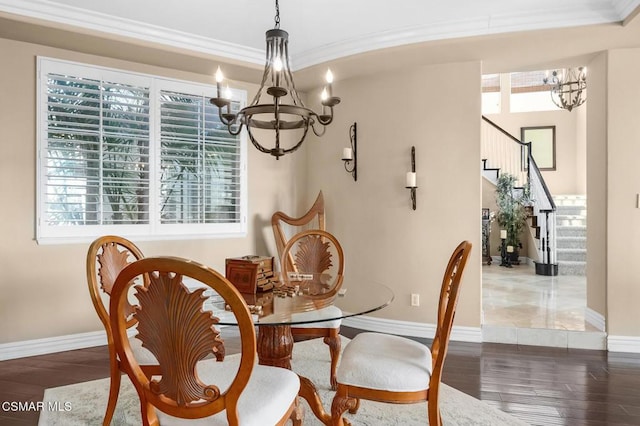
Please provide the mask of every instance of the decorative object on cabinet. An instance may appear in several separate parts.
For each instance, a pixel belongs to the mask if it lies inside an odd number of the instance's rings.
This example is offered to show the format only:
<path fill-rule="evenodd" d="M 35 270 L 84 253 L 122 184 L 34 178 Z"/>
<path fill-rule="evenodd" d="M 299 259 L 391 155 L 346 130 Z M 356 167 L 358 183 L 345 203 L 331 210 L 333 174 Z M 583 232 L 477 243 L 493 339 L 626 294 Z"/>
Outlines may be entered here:
<path fill-rule="evenodd" d="M 351 174 L 355 181 L 357 181 L 357 124 L 355 121 L 349 128 L 350 147 L 344 148 L 343 150 L 342 161 L 344 161 L 344 166 L 346 171 Z"/>
<path fill-rule="evenodd" d="M 406 188 L 410 190 L 410 194 L 412 205 L 412 209 L 416 211 L 416 199 L 417 179 L 415 161 L 415 146 L 411 146 L 411 171 L 406 173 Z"/>
<path fill-rule="evenodd" d="M 302 145 L 310 127 L 317 136 L 323 136 L 326 126 L 333 122 L 333 107 L 340 103 L 340 98 L 333 96 L 332 89 L 333 75 L 329 69 L 326 75 L 326 85 L 321 95 L 322 113 L 318 114 L 305 106 L 296 89 L 291 70 L 288 45 L 288 33 L 280 28 L 279 2 L 276 0 L 275 28 L 266 32 L 266 61 L 260 87 L 251 103 L 236 113 L 231 111 L 231 93 L 222 93 L 221 86 L 223 76 L 219 67 L 216 73 L 217 95 L 209 101 L 217 107 L 220 120 L 226 126 L 229 134 L 238 135 L 244 126 L 253 145 L 261 152 L 270 154 L 278 159 L 283 155 L 294 152 Z M 257 128 L 275 131 L 275 145 L 272 149 L 265 147 L 259 143 L 254 132 Z M 280 144 L 281 131 L 299 130 L 300 136 L 297 142 L 289 148 L 283 148 Z M 272 103 L 260 103 L 262 94 L 272 97 Z"/>

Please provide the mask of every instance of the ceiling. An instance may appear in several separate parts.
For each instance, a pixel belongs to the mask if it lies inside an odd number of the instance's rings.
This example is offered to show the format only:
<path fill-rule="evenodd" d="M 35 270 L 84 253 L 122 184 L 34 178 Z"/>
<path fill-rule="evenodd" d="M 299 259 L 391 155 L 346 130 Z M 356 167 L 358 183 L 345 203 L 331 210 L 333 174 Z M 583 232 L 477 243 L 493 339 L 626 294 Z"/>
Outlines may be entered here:
<path fill-rule="evenodd" d="M 471 0 L 445 1 L 409 0 L 394 1 L 370 0 L 280 0 L 281 28 L 290 33 L 291 63 L 305 86 L 316 79 L 319 66 L 326 67 L 330 63 L 337 79 L 364 73 L 386 67 L 449 61 L 479 60 L 497 71 L 506 66 L 513 68 L 532 66 L 518 63 L 509 64 L 509 51 L 530 44 L 529 64 L 565 61 L 569 50 L 577 62 L 599 49 L 608 47 L 599 41 L 603 36 L 616 46 L 628 46 L 640 43 L 636 15 L 640 9 L 640 0 Z M 246 78 L 258 73 L 264 62 L 264 31 L 274 27 L 275 1 L 241 0 L 226 1 L 206 0 L 159 1 L 155 0 L 0 0 L 0 37 L 10 38 L 94 52 L 109 40 L 112 46 L 99 54 L 117 55 L 113 42 L 134 44 L 158 53 L 169 52 L 188 69 L 190 61 L 199 72 L 204 64 L 207 71 L 215 61 L 231 64 L 237 78 Z M 129 54 L 140 59 L 141 52 Z"/>

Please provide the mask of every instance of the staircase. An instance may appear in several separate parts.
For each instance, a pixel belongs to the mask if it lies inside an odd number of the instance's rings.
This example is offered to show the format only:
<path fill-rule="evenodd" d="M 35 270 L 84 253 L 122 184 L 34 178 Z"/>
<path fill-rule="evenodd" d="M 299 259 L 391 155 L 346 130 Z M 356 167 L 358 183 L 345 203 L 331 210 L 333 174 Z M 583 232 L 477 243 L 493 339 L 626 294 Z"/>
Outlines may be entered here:
<path fill-rule="evenodd" d="M 558 274 L 562 275 L 571 275 L 582 276 L 586 275 L 586 196 L 582 195 L 560 195 L 553 198 L 557 207 L 556 224 L 556 230 L 557 252 Z"/>
<path fill-rule="evenodd" d="M 535 241 L 537 252 L 537 259 L 535 263 L 536 275 L 557 275 L 559 267 L 557 260 L 556 229 L 557 222 L 555 202 L 532 155 L 530 142 L 522 142 L 484 116 L 482 120 L 481 154 L 483 161 L 482 173 L 485 178 L 495 183 L 499 174 L 508 173 L 516 178 L 516 189 L 528 190 L 528 196 L 532 203 L 530 214 L 532 221 L 531 225 L 535 231 Z"/>

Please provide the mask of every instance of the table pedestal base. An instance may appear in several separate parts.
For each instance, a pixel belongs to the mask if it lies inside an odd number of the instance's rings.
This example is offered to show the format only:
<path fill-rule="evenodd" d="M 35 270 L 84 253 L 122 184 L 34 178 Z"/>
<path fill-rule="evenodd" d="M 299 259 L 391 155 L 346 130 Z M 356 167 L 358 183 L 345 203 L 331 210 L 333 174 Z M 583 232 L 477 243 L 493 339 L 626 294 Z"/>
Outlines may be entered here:
<path fill-rule="evenodd" d="M 257 351 L 260 364 L 291 369 L 291 358 L 294 340 L 289 325 L 267 326 L 258 326 L 257 347 Z M 301 386 L 299 396 L 305 399 L 316 417 L 325 425 L 331 426 L 331 416 L 325 411 L 315 385 L 307 378 L 300 376 L 300 382 Z M 302 424 L 303 418 L 302 408 L 299 404 L 294 411 L 291 418 L 295 426 L 296 425 Z"/>
<path fill-rule="evenodd" d="M 290 326 L 286 325 L 280 326 L 259 326 L 257 338 L 257 351 L 259 359 L 259 363 L 262 365 L 274 366 L 291 369 L 291 357 L 294 340 L 292 335 Z"/>

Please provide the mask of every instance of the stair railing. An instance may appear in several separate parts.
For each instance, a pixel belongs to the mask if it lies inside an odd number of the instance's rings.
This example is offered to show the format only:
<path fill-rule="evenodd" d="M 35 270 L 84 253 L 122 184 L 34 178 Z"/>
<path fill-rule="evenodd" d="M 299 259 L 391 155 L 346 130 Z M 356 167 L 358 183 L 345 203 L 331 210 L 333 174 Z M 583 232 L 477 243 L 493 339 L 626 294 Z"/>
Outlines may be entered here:
<path fill-rule="evenodd" d="M 501 173 L 507 173 L 516 176 L 517 187 L 524 187 L 529 181 L 529 156 L 524 153 L 528 150 L 528 146 L 486 117 L 482 116 L 483 121 L 481 143 L 481 150 L 482 158 L 488 160 L 492 167 L 499 168 Z"/>
<path fill-rule="evenodd" d="M 545 265 L 556 265 L 556 205 L 537 165 L 531 153 L 531 142 L 526 143 L 518 139 L 486 117 L 482 116 L 483 121 L 482 126 L 481 149 L 482 158 L 487 160 L 491 167 L 499 168 L 501 173 L 508 173 L 516 177 L 518 186 L 529 189 L 534 215 L 542 220 L 538 221 L 540 242 L 537 244 L 538 262 Z"/>
<path fill-rule="evenodd" d="M 533 157 L 530 153 L 531 151 L 531 142 L 528 142 L 528 147 L 530 166 L 530 178 L 529 182 L 531 199 L 533 200 L 534 215 L 545 220 L 537 222 L 540 227 L 540 243 L 538 249 L 540 263 L 547 265 L 556 265 L 556 205 Z"/>

